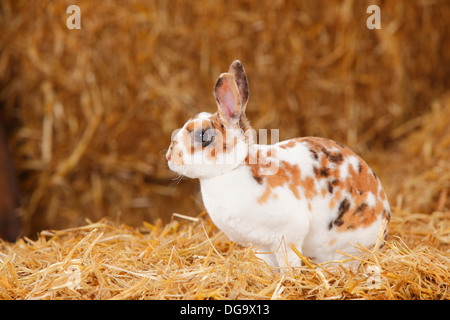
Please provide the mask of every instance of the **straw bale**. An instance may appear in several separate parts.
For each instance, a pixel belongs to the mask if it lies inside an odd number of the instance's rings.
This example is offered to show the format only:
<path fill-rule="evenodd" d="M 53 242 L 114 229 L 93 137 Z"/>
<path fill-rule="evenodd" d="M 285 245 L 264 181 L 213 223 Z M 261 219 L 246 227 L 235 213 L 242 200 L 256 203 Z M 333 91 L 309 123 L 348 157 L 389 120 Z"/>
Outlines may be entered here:
<path fill-rule="evenodd" d="M 376 147 L 385 150 L 403 136 L 396 130 L 430 110 L 431 101 L 444 94 L 448 88 L 450 69 L 449 27 L 450 5 L 448 1 L 377 1 L 381 9 L 382 26 L 381 30 L 369 30 L 366 26 L 368 2 L 360 1 L 208 1 L 200 5 L 187 1 L 156 2 L 126 1 L 76 1 L 81 10 L 81 30 L 68 30 L 66 9 L 73 1 L 25 1 L 5 0 L 0 3 L 0 102 L 15 166 L 19 179 L 25 235 L 33 236 L 43 229 L 65 228 L 82 225 L 86 217 L 96 221 L 105 215 L 137 227 L 142 220 L 153 221 L 158 218 L 168 221 L 173 211 L 193 215 L 203 210 L 196 182 L 185 179 L 178 183 L 168 170 L 163 157 L 172 132 L 198 111 L 214 111 L 215 105 L 211 91 L 215 79 L 235 58 L 242 60 L 248 72 L 251 92 L 248 115 L 255 128 L 280 129 L 280 138 L 285 139 L 302 135 L 317 135 L 334 139 L 349 145 L 364 156 Z"/>
<path fill-rule="evenodd" d="M 0 299 L 449 299 L 450 267 L 450 94 L 448 86 L 450 71 L 450 3 L 446 1 L 376 1 L 381 8 L 382 30 L 366 29 L 366 1 L 210 1 L 197 5 L 187 1 L 160 2 L 114 1 L 77 1 L 82 13 L 81 30 L 66 29 L 67 8 L 73 1 L 25 1 L 5 0 L 0 2 L 0 95 L 1 114 L 19 181 L 21 209 L 25 228 L 22 236 L 14 244 L 0 240 Z M 317 135 L 334 139 L 353 147 L 373 168 L 384 184 L 393 210 L 389 240 L 382 249 L 361 248 L 361 255 L 347 258 L 356 262 L 355 270 L 338 265 L 319 267 L 302 255 L 303 267 L 278 274 L 256 258 L 251 248 L 243 248 L 229 241 L 207 218 L 200 200 L 198 182 L 178 178 L 168 171 L 164 156 L 172 131 L 197 112 L 215 110 L 212 88 L 215 79 L 235 58 L 243 61 L 249 77 L 251 97 L 247 112 L 254 128 L 280 129 L 281 140 L 301 135 Z"/>
<path fill-rule="evenodd" d="M 396 163 L 385 170 L 387 178 L 386 184 L 390 186 L 390 192 L 396 196 L 397 205 L 411 212 L 419 212 L 442 211 L 450 208 L 450 105 L 450 92 L 431 103 L 431 110 L 422 116 L 413 119 L 399 127 L 392 134 L 404 134 L 405 129 L 410 134 L 401 140 L 393 151 Z"/>

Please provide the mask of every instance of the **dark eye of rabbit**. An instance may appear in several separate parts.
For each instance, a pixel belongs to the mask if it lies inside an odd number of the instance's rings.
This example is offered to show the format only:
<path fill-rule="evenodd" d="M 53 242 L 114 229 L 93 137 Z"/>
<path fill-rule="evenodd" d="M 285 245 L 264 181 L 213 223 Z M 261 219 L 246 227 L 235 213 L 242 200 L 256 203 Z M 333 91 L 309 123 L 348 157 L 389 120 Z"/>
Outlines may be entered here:
<path fill-rule="evenodd" d="M 199 130 L 194 133 L 194 141 L 197 143 L 201 143 L 203 148 L 204 147 L 205 147 L 212 143 L 214 140 L 214 130 L 210 129 L 206 129 L 208 130 Z"/>

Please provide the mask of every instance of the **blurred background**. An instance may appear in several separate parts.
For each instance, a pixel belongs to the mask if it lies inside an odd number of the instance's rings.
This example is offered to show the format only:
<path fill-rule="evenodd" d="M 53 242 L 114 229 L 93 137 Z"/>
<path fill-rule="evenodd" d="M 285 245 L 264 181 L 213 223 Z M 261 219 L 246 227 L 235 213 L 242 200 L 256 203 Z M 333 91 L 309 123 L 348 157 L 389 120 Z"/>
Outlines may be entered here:
<path fill-rule="evenodd" d="M 44 229 L 58 229 L 84 225 L 87 218 L 94 221 L 104 217 L 134 226 L 160 219 L 167 222 L 174 212 L 195 216 L 203 211 L 198 181 L 185 178 L 179 182 L 168 169 L 164 155 L 169 145 L 171 133 L 193 115 L 202 111 L 214 112 L 216 108 L 212 90 L 216 79 L 235 58 L 242 61 L 249 77 L 250 95 L 247 115 L 255 129 L 280 129 L 280 140 L 309 135 L 326 137 L 346 144 L 362 156 L 382 179 L 392 205 L 405 210 L 427 212 L 449 210 L 450 166 L 450 2 L 446 0 L 338 1 L 225 0 L 203 1 L 81 1 L 45 0 L 33 1 L 1 0 L 0 8 L 0 117 L 5 138 L 0 156 L 11 161 L 0 161 L 4 184 L 0 180 L 1 201 L 0 228 L 31 236 Z M 367 6 L 377 4 L 381 10 L 381 29 L 367 29 Z M 65 11 L 73 3 L 81 8 L 81 29 L 68 29 L 66 23 L 71 14 Z M 20 213 L 21 225 L 10 216 Z M 21 210 L 14 210 L 15 202 Z"/>

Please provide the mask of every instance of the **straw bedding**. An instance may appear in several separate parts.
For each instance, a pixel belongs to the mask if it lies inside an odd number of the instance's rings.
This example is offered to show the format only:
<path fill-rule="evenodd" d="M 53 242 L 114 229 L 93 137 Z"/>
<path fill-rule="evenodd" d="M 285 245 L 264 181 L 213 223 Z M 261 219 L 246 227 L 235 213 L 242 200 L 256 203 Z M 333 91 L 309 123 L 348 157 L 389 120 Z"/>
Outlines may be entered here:
<path fill-rule="evenodd" d="M 303 267 L 283 273 L 276 273 L 255 257 L 251 248 L 242 248 L 228 241 L 205 216 L 183 222 L 176 218 L 168 225 L 144 223 L 139 229 L 113 224 L 104 220 L 73 229 L 41 232 L 38 240 L 22 239 L 11 245 L 3 244 L 0 253 L 1 264 L 0 295 L 1 299 L 449 299 L 450 257 L 448 250 L 450 241 L 449 214 L 438 212 L 431 214 L 406 214 L 395 209 L 394 233 L 386 245 L 377 252 L 361 247 L 361 255 L 349 258 L 358 262 L 356 270 L 349 270 L 343 267 L 317 267 L 307 260 Z"/>
<path fill-rule="evenodd" d="M 82 30 L 67 30 L 66 25 L 68 1 L 41 1 L 23 2 L 10 0 L 0 3 L 0 91 L 1 113 L 19 181 L 24 234 L 14 243 L 0 242 L 0 299 L 450 299 L 450 93 L 448 89 L 450 70 L 449 2 L 381 1 L 382 30 L 368 30 L 365 26 L 367 4 L 362 1 L 295 2 L 269 1 L 206 2 L 198 7 L 183 1 L 165 2 L 103 1 L 101 7 L 90 1 L 77 1 L 82 11 Z M 280 128 L 280 139 L 303 135 L 318 135 L 344 142 L 364 157 L 384 183 L 392 208 L 391 233 L 385 246 L 378 250 L 361 248 L 361 256 L 348 258 L 357 261 L 355 271 L 341 267 L 315 266 L 305 256 L 303 268 L 275 273 L 255 257 L 252 250 L 232 244 L 211 222 L 201 206 L 197 181 L 175 181 L 162 158 L 172 131 L 197 112 L 214 110 L 212 86 L 216 77 L 237 57 L 244 62 L 251 83 L 248 116 L 255 128 Z"/>

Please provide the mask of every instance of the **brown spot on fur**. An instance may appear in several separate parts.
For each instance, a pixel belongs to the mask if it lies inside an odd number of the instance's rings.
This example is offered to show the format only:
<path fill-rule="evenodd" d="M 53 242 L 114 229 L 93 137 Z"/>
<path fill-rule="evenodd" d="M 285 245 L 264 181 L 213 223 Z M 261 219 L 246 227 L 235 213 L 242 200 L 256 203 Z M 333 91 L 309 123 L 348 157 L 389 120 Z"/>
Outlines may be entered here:
<path fill-rule="evenodd" d="M 298 188 L 300 181 L 300 170 L 298 166 L 299 165 L 289 165 L 288 163 L 284 162 L 284 164 L 289 172 L 291 176 L 291 180 L 289 184 L 289 188 L 297 199 L 300 199 L 300 196 Z"/>
<path fill-rule="evenodd" d="M 382 214 L 385 218 L 389 219 L 388 215 L 389 215 L 388 211 L 383 207 L 383 203 L 379 198 L 374 207 L 369 206 L 366 201 L 368 197 L 369 193 L 367 192 L 363 192 L 360 197 L 354 199 L 354 204 L 353 209 L 339 217 L 342 222 L 338 226 L 338 231 L 344 231 L 349 230 L 355 228 L 363 227 L 367 227 L 371 225 L 376 220 L 378 215 Z"/>
<path fill-rule="evenodd" d="M 341 190 L 337 190 L 339 191 L 336 191 L 334 198 L 332 198 L 331 202 L 330 200 L 329 207 L 330 209 L 334 209 L 338 200 L 339 201 L 340 197 L 341 198 L 342 191 Z"/>
<path fill-rule="evenodd" d="M 269 198 L 271 192 L 270 188 L 266 188 L 264 192 L 258 199 L 258 203 L 262 204 L 263 203 L 267 202 Z"/>
<path fill-rule="evenodd" d="M 213 128 L 216 129 L 219 134 L 222 138 L 221 142 L 218 141 L 218 144 L 221 144 L 221 150 L 224 152 L 230 153 L 233 149 L 237 143 L 237 138 L 235 137 L 230 137 L 227 135 L 227 131 L 218 112 L 217 112 L 211 116 L 209 120 L 211 123 Z"/>
<path fill-rule="evenodd" d="M 269 148 L 265 153 L 260 149 L 257 150 L 256 153 L 253 151 L 248 154 L 244 162 L 250 169 L 252 176 L 258 184 L 262 184 L 264 180 L 267 176 L 271 175 L 272 165 L 272 161 L 276 160 L 277 154 L 276 149 Z"/>
<path fill-rule="evenodd" d="M 187 131 L 183 131 L 182 133 L 182 137 L 181 141 L 187 151 L 192 155 L 195 151 L 194 147 L 191 140 L 191 136 L 189 132 Z"/>
<path fill-rule="evenodd" d="M 208 147 L 209 151 L 207 155 L 207 157 L 208 159 L 213 161 L 216 160 L 217 156 L 216 155 L 216 148 L 212 147 L 213 148 L 209 148 Z"/>
<path fill-rule="evenodd" d="M 260 169 L 258 164 L 256 163 L 250 163 L 249 155 L 247 155 L 247 156 L 244 163 L 250 168 L 250 171 L 254 179 L 258 184 L 262 184 L 264 179 L 263 180 L 263 176 L 260 174 L 259 169 Z"/>
<path fill-rule="evenodd" d="M 342 224 L 338 226 L 338 231 L 344 231 L 358 227 L 366 227 L 371 225 L 375 221 L 377 216 L 376 214 L 376 209 L 370 208 L 367 204 L 363 203 L 358 206 L 356 210 L 355 210 L 350 214 L 344 215 L 341 220 L 342 220 Z"/>
<path fill-rule="evenodd" d="M 290 148 L 295 147 L 296 143 L 295 140 L 290 140 L 290 141 L 284 144 L 280 145 L 280 148 L 285 149 L 286 149 Z"/>
<path fill-rule="evenodd" d="M 278 170 L 276 174 L 264 176 L 266 185 L 264 192 L 258 200 L 259 203 L 266 203 L 272 194 L 275 196 L 273 189 L 280 186 L 286 185 L 296 198 L 300 200 L 300 193 L 298 188 L 301 184 L 300 177 L 300 170 L 297 164 L 292 165 L 285 161 L 280 161 Z M 253 178 L 258 182 L 262 178 L 259 174 L 259 168 L 255 174 L 256 169 L 250 165 L 250 169 L 252 173 Z"/>
<path fill-rule="evenodd" d="M 300 184 L 303 188 L 307 199 L 311 199 L 315 197 L 317 195 L 317 191 L 315 187 L 315 179 L 311 177 L 306 177 L 306 178 L 301 180 L 300 183 Z"/>
<path fill-rule="evenodd" d="M 380 197 L 383 201 L 387 199 L 385 192 L 381 189 L 380 188 L 379 195 Z"/>
<path fill-rule="evenodd" d="M 182 158 L 183 156 L 183 152 L 181 151 L 177 151 L 179 152 L 171 152 L 171 160 L 174 164 L 179 165 L 183 165 L 184 163 Z"/>
<path fill-rule="evenodd" d="M 226 131 L 219 114 L 217 111 L 216 113 L 211 116 L 210 119 L 209 119 L 212 125 L 212 127 L 219 131 L 225 138 Z"/>
<path fill-rule="evenodd" d="M 195 121 L 193 121 L 189 122 L 186 126 L 186 130 L 190 133 L 193 132 L 195 125 Z"/>
<path fill-rule="evenodd" d="M 360 161 L 361 170 L 357 172 L 350 164 L 349 169 L 349 175 L 346 180 L 347 191 L 353 186 L 355 186 L 357 190 L 364 192 L 370 191 L 375 195 L 379 194 L 378 193 L 378 182 L 372 174 L 368 174 L 368 165 L 362 166 Z"/>

